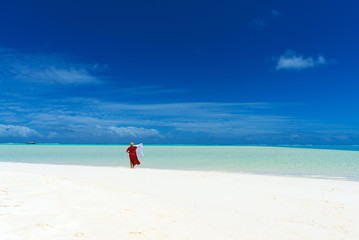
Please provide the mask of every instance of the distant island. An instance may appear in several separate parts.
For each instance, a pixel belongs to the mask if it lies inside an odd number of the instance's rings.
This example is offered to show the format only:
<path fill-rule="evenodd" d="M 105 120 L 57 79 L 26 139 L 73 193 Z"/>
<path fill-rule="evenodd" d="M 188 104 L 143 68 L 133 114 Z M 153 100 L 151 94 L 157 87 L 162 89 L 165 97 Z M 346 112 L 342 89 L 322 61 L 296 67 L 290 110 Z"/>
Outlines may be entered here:
<path fill-rule="evenodd" d="M 34 142 L 28 142 L 25 144 L 37 144 Z"/>

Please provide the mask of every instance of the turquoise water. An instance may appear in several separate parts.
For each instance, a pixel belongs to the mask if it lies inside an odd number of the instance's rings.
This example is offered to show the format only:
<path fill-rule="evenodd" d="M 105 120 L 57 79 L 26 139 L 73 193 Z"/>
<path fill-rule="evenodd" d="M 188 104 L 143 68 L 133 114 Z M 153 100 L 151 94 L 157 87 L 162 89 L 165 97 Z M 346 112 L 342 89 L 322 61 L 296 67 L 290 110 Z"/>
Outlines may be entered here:
<path fill-rule="evenodd" d="M 283 175 L 328 178 L 341 178 L 351 180 L 359 180 L 359 146 L 325 146 L 321 147 L 315 146 L 274 147 L 266 146 L 158 146 L 152 145 L 144 147 L 145 157 L 140 158 L 142 168 L 178 169 L 189 170 L 200 170 L 234 172 L 239 172 L 260 174 Z M 22 144 L 0 144 L 0 161 L 7 162 L 15 162 L 38 163 L 60 164 L 106 166 L 129 166 L 128 156 L 126 152 L 127 145 L 77 145 L 43 144 L 30 145 Z"/>

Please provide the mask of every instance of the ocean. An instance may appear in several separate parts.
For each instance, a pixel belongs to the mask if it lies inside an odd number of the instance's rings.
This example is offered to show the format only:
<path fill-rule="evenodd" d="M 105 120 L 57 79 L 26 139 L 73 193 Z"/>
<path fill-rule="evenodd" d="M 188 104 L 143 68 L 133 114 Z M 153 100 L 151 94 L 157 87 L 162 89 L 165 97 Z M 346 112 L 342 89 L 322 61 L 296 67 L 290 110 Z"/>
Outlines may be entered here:
<path fill-rule="evenodd" d="M 222 146 L 170 145 L 144 145 L 144 157 L 139 159 L 142 165 L 135 167 L 144 168 L 169 169 L 210 171 L 235 172 L 258 174 L 280 175 L 319 178 L 328 178 L 359 181 L 359 146 L 235 146 Z M 126 150 L 128 145 L 82 145 L 60 144 L 36 144 L 32 145 L 22 144 L 0 144 L 0 162 L 13 162 L 59 164 L 102 166 L 122 166 L 129 167 L 129 159 Z"/>

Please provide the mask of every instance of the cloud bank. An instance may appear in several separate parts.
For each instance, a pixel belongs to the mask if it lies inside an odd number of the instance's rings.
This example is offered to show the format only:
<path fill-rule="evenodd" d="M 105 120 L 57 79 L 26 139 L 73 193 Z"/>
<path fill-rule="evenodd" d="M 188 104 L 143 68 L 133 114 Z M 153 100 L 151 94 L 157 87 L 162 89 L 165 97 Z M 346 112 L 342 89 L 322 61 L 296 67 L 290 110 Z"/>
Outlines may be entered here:
<path fill-rule="evenodd" d="M 0 124 L 0 137 L 25 137 L 40 136 L 40 135 L 36 130 L 23 126 L 12 125 L 8 125 Z"/>
<path fill-rule="evenodd" d="M 159 137 L 160 135 L 159 131 L 155 129 L 149 129 L 133 127 L 118 127 L 112 126 L 107 129 L 109 130 L 114 134 L 121 137 L 127 137 L 142 138 L 155 137 Z"/>
<path fill-rule="evenodd" d="M 16 99 L 13 99 L 13 104 L 2 104 L 0 99 L 0 111 L 3 116 L 1 124 L 8 130 L 1 129 L 1 136 L 8 136 L 7 141 L 15 141 L 10 137 L 32 136 L 36 137 L 36 132 L 42 135 L 34 141 L 77 143 L 115 143 L 133 141 L 145 141 L 153 143 L 279 143 L 311 143 L 315 141 L 319 143 L 348 142 L 358 138 L 359 133 L 352 129 L 347 129 L 343 126 L 325 124 L 306 119 L 302 119 L 281 114 L 284 108 L 301 107 L 296 103 L 268 103 L 262 102 L 242 103 L 197 102 L 177 103 L 139 104 L 107 101 L 91 98 L 66 98 L 62 99 L 48 99 L 45 103 L 41 101 L 16 103 Z M 11 122 L 18 122 L 23 128 L 17 127 Z"/>
<path fill-rule="evenodd" d="M 100 66 L 97 64 L 85 64 L 72 61 L 68 57 L 58 54 L 42 54 L 16 51 L 12 49 L 2 48 L 0 51 L 0 76 L 2 80 L 4 79 L 29 82 L 34 82 L 50 84 L 56 83 L 59 84 L 89 84 L 100 83 L 102 79 L 96 74 L 100 72 L 105 68 Z"/>

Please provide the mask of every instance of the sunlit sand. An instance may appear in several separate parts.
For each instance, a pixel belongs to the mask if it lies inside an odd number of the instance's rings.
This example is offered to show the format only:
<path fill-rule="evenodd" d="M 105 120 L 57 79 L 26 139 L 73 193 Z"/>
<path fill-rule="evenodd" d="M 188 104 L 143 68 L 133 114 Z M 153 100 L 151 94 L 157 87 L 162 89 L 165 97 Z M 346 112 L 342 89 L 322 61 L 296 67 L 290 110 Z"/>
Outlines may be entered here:
<path fill-rule="evenodd" d="M 299 178 L 208 172 L 144 169 L 133 169 L 118 167 L 98 167 L 13 163 L 0 163 L 0 235 L 2 240 L 29 239 L 43 240 L 72 239 L 97 239 L 101 240 L 136 239 L 279 239 L 287 240 L 308 239 L 359 239 L 359 182 L 319 179 Z"/>

